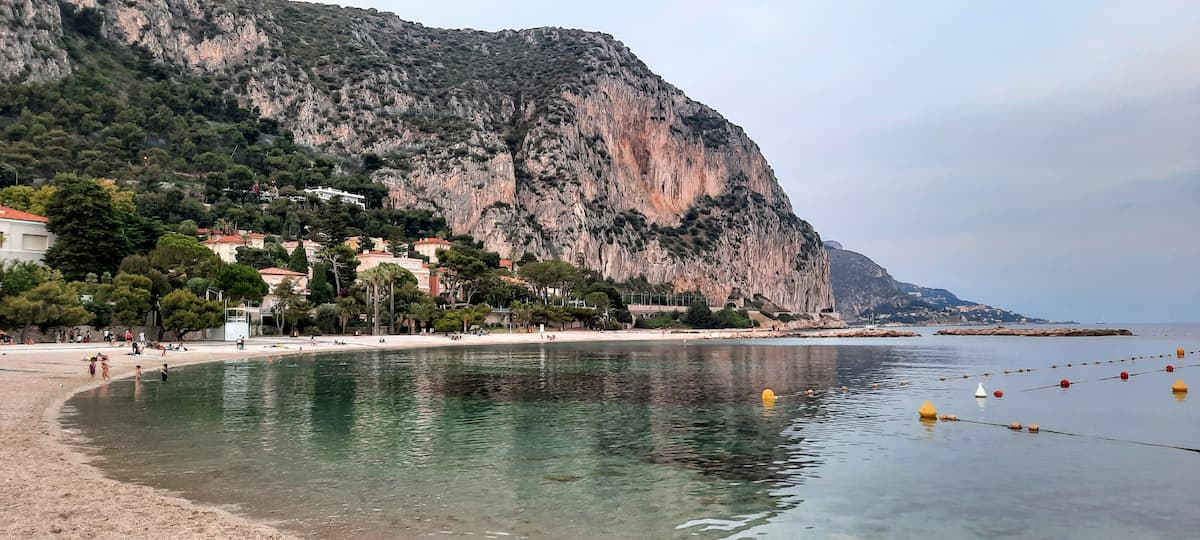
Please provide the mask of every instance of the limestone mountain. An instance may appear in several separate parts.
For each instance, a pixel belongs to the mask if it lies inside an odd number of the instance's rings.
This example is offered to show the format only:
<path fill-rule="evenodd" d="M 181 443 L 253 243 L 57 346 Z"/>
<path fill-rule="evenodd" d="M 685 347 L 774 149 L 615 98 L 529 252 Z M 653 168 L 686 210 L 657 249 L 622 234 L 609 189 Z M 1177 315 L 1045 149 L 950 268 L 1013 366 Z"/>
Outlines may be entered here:
<path fill-rule="evenodd" d="M 639 276 L 699 291 L 719 303 L 731 294 L 759 294 L 784 307 L 808 313 L 833 306 L 828 260 L 814 229 L 792 213 L 791 204 L 758 148 L 741 129 L 654 74 L 625 46 L 606 34 L 556 28 L 493 32 L 429 28 L 389 13 L 274 0 L 22 0 L 0 9 L 0 44 L 4 45 L 0 77 L 10 81 L 44 82 L 65 76 L 73 69 L 58 40 L 65 20 L 113 43 L 145 49 L 155 59 L 216 80 L 244 105 L 290 129 L 298 143 L 354 160 L 389 188 L 391 205 L 432 209 L 444 216 L 453 230 L 483 239 L 488 249 L 517 257 L 525 253 L 579 262 L 619 281 Z"/>
<path fill-rule="evenodd" d="M 1040 323 L 1049 322 L 1042 319 L 1026 317 L 1020 314 L 962 299 L 946 289 L 928 288 L 895 280 L 885 269 L 866 256 L 846 249 L 838 242 L 828 241 L 824 244 L 830 260 L 832 284 L 838 310 L 845 320 L 874 320 L 881 323 L 926 324 L 1011 323 L 1015 322 Z"/>

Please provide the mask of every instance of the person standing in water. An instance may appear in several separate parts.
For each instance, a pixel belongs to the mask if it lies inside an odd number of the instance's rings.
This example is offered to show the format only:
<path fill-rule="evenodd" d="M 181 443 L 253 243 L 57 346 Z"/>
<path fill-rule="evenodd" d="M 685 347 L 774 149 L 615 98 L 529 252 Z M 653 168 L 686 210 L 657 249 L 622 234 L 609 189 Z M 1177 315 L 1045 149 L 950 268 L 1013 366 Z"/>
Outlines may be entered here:
<path fill-rule="evenodd" d="M 102 376 L 103 380 L 109 381 L 110 379 L 109 371 L 110 367 L 107 356 L 101 356 L 101 360 Z"/>
<path fill-rule="evenodd" d="M 97 360 L 94 356 L 90 358 L 89 371 L 89 381 L 93 381 L 95 379 L 96 371 L 96 364 Z"/>
<path fill-rule="evenodd" d="M 168 366 L 165 362 L 160 369 L 161 381 L 165 383 L 168 379 Z"/>
<path fill-rule="evenodd" d="M 141 382 L 142 378 L 142 372 L 141 365 L 136 365 L 135 368 L 135 382 Z"/>

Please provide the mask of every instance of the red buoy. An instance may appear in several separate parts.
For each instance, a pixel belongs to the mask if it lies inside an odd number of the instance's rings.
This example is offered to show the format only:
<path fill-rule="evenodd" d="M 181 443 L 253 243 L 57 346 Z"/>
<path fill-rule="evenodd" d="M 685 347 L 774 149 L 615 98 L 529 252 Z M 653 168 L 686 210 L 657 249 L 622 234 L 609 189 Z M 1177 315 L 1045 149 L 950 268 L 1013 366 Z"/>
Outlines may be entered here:
<path fill-rule="evenodd" d="M 1129 373 L 1123 370 L 1120 374 L 1120 378 L 1123 380 L 1128 380 L 1129 378 Z"/>
<path fill-rule="evenodd" d="M 1002 391 L 997 389 L 993 393 L 994 397 L 998 398 L 1002 398 L 1003 397 L 1003 393 Z"/>
<path fill-rule="evenodd" d="M 1166 372 L 1174 372 L 1174 366 L 1172 365 L 1167 365 L 1165 369 Z"/>
<path fill-rule="evenodd" d="M 1065 389 L 1070 387 L 1071 382 L 1067 379 L 1062 379 L 1059 384 L 1060 384 L 1060 387 Z"/>

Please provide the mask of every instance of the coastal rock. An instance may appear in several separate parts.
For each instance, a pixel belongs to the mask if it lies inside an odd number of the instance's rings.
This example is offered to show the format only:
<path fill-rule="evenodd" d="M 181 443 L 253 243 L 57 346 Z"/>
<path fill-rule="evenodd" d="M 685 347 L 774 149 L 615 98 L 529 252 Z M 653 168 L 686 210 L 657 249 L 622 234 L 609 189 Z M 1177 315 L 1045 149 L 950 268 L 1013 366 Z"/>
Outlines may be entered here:
<path fill-rule="evenodd" d="M 758 148 L 740 128 L 655 75 L 621 43 L 606 34 L 556 28 L 493 32 L 428 28 L 378 11 L 279 1 L 125 0 L 121 2 L 65 0 L 65 5 L 99 15 L 101 35 L 143 49 L 157 59 L 219 79 L 239 101 L 291 129 L 297 141 L 354 160 L 374 159 L 373 179 L 389 186 L 391 205 L 431 209 L 443 215 L 456 233 L 469 233 L 506 257 L 556 257 L 598 269 L 607 277 L 624 280 L 641 276 L 703 293 L 717 306 L 733 295 L 761 296 L 788 310 L 811 313 L 834 307 L 828 259 L 815 230 L 792 213 L 790 202 Z M 56 2 L 40 0 L 37 11 L 51 13 Z M 10 64 L 28 65 L 34 57 L 26 53 Z"/>
<path fill-rule="evenodd" d="M 1058 337 L 1122 336 L 1133 336 L 1132 331 L 1125 329 L 1096 329 L 1074 328 L 1036 328 L 1030 329 L 997 327 L 983 329 L 973 328 L 940 329 L 935 335 L 954 335 L 958 336 L 973 335 L 998 336 Z"/>

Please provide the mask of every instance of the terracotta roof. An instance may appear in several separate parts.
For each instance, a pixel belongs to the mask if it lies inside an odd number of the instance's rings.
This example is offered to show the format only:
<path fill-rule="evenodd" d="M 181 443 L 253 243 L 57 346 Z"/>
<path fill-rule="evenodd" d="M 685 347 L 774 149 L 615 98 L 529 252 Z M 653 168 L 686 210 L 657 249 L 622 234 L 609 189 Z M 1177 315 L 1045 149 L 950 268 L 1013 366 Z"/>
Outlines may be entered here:
<path fill-rule="evenodd" d="M 0 219 L 5 219 L 21 221 L 27 221 L 44 223 L 48 222 L 48 218 L 27 212 L 14 209 L 6 206 L 0 205 Z"/>
<path fill-rule="evenodd" d="M 200 243 L 204 244 L 242 244 L 245 242 L 240 237 L 234 236 L 214 236 Z"/>
<path fill-rule="evenodd" d="M 213 236 L 201 243 L 210 244 L 242 244 L 251 239 L 265 239 L 265 235 L 261 233 L 252 233 L 245 233 L 225 235 L 213 235 Z"/>
<path fill-rule="evenodd" d="M 258 270 L 261 275 L 271 275 L 294 276 L 307 276 L 307 274 L 303 273 L 275 267 L 271 267 Z"/>
<path fill-rule="evenodd" d="M 438 238 L 424 238 L 414 243 L 414 245 L 427 244 L 452 245 L 452 243 L 446 240 Z"/>

